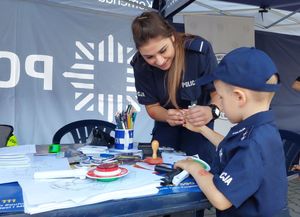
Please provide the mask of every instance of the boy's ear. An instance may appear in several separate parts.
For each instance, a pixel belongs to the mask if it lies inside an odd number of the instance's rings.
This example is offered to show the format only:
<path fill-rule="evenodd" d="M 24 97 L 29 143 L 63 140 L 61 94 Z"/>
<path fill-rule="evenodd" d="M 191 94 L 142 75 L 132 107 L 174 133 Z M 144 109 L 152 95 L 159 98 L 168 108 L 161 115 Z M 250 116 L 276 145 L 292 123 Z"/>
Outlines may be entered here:
<path fill-rule="evenodd" d="M 235 99 L 239 106 L 241 106 L 241 107 L 245 105 L 247 101 L 247 96 L 245 92 L 242 89 L 236 88 L 233 91 L 233 93 L 235 97 Z"/>

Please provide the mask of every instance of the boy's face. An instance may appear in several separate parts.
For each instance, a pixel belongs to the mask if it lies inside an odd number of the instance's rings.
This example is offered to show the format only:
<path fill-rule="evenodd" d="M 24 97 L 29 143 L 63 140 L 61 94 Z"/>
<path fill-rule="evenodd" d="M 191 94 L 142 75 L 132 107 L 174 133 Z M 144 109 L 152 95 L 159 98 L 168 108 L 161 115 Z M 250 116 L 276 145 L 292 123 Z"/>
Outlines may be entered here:
<path fill-rule="evenodd" d="M 214 83 L 216 90 L 216 91 L 220 98 L 221 106 L 221 111 L 225 113 L 225 115 L 229 120 L 232 123 L 237 123 L 241 121 L 241 118 L 239 114 L 239 106 L 237 97 L 233 91 L 233 87 L 229 85 L 228 85 L 223 82 L 219 80 L 215 80 Z"/>

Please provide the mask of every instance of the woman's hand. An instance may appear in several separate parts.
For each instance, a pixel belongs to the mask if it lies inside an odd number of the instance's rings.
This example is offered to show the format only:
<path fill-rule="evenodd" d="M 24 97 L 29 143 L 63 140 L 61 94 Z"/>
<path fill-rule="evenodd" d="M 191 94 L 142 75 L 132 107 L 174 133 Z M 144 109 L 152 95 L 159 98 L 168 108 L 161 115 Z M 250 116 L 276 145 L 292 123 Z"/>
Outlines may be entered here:
<path fill-rule="evenodd" d="M 182 111 L 178 109 L 168 109 L 167 112 L 167 120 L 166 118 L 167 123 L 171 126 L 183 125 L 184 123 L 184 115 L 183 111 Z"/>
<path fill-rule="evenodd" d="M 194 106 L 192 107 L 184 110 L 184 115 L 186 122 L 187 122 L 193 126 L 196 127 L 204 126 L 205 125 L 211 121 L 213 117 L 212 115 L 211 108 L 208 106 Z"/>
<path fill-rule="evenodd" d="M 300 165 L 293 165 L 292 169 L 290 170 L 295 171 L 300 171 Z"/>

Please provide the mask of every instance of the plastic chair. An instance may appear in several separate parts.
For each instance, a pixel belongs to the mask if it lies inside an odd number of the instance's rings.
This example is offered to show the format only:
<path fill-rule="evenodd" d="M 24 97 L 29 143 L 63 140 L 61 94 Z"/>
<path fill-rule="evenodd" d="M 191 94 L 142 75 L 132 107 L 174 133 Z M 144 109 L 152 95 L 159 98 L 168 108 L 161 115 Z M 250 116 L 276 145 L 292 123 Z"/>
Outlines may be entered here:
<path fill-rule="evenodd" d="M 0 125 L 0 147 L 5 147 L 7 143 L 8 140 L 12 134 L 14 129 L 11 125 Z"/>
<path fill-rule="evenodd" d="M 281 137 L 283 141 L 284 147 L 285 156 L 286 160 L 286 167 L 287 175 L 289 176 L 294 174 L 298 172 L 290 171 L 290 170 L 293 165 L 299 163 L 300 145 L 300 135 L 296 133 L 286 130 L 279 130 Z"/>
<path fill-rule="evenodd" d="M 89 136 L 94 128 L 96 127 L 108 136 L 112 142 L 115 139 L 111 136 L 111 132 L 115 132 L 116 125 L 112 123 L 105 121 L 93 119 L 87 119 L 85 120 L 81 120 L 69 123 L 58 130 L 54 135 L 52 141 L 53 144 L 60 144 L 62 138 L 66 135 L 70 133 L 73 137 L 74 143 L 86 143 Z"/>

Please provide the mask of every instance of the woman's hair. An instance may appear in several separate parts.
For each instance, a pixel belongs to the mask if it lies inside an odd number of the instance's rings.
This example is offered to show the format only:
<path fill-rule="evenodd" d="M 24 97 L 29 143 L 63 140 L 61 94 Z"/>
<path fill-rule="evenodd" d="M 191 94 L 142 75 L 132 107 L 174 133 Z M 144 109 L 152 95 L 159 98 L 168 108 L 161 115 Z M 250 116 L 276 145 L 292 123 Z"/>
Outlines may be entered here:
<path fill-rule="evenodd" d="M 185 67 L 185 53 L 184 48 L 185 34 L 180 33 L 176 32 L 175 28 L 168 23 L 161 15 L 156 12 L 145 12 L 138 16 L 134 19 L 131 26 L 132 30 L 133 38 L 135 45 L 137 49 L 149 42 L 150 39 L 154 39 L 158 37 L 167 38 L 174 36 L 175 40 L 174 45 L 175 52 L 175 56 L 172 63 L 170 68 L 167 74 L 167 88 L 169 96 L 168 100 L 166 103 L 167 105 L 170 101 L 176 108 L 179 108 L 176 98 L 176 94 L 181 82 Z"/>

